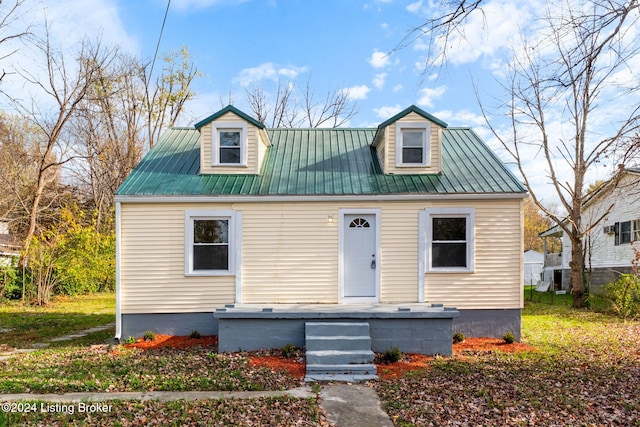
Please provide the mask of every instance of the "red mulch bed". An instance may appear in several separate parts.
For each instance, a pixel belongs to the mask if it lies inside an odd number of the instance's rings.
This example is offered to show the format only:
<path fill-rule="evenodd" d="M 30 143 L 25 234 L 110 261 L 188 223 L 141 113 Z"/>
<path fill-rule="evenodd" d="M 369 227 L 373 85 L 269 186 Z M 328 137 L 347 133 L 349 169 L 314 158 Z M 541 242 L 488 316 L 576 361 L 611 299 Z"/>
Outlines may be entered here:
<path fill-rule="evenodd" d="M 454 357 L 464 358 L 468 355 L 476 355 L 485 353 L 498 352 L 512 353 L 526 351 L 537 351 L 534 347 L 516 342 L 509 344 L 498 338 L 467 338 L 464 342 L 453 345 Z M 133 344 L 124 344 L 128 348 L 134 347 L 142 349 L 173 348 L 184 349 L 196 346 L 217 346 L 217 336 L 203 336 L 199 339 L 186 336 L 173 336 L 157 334 L 154 341 L 144 341 L 141 337 Z M 275 371 L 285 371 L 295 378 L 301 379 L 305 376 L 306 367 L 302 357 L 285 358 L 272 352 L 271 354 L 260 354 L 248 356 L 250 366 L 265 367 Z M 428 368 L 429 361 L 433 360 L 433 357 L 419 354 L 404 354 L 400 361 L 388 364 L 382 363 L 376 363 L 377 371 L 381 378 L 386 379 L 400 378 L 407 372 Z"/>
<path fill-rule="evenodd" d="M 271 355 L 261 355 L 259 356 L 249 356 L 249 365 L 254 366 L 265 367 L 275 371 L 279 371 L 283 370 L 287 372 L 292 376 L 296 378 L 301 379 L 306 375 L 306 366 L 304 362 L 291 358 L 285 358 L 281 356 Z"/>
<path fill-rule="evenodd" d="M 420 354 L 412 354 L 404 353 L 402 359 L 397 362 L 389 363 L 376 363 L 377 373 L 382 379 L 393 379 L 402 378 L 405 373 L 428 368 L 429 361 L 433 360 L 434 357 Z"/>
<path fill-rule="evenodd" d="M 146 341 L 142 338 L 137 338 L 135 343 L 131 344 L 125 344 L 124 346 L 128 348 L 152 349 L 167 348 L 185 349 L 196 346 L 217 346 L 218 340 L 218 336 L 201 336 L 201 338 L 192 338 L 188 336 L 173 336 L 160 334 L 156 334 L 155 339 Z"/>

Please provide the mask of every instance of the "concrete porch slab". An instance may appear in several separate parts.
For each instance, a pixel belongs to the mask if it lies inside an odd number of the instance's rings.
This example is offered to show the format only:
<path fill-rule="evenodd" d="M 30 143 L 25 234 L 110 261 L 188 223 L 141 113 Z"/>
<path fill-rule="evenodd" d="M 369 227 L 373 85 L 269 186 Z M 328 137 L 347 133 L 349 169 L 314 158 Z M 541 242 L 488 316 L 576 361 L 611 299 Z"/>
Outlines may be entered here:
<path fill-rule="evenodd" d="M 305 347 L 305 321 L 339 322 L 365 322 L 369 323 L 372 351 L 383 352 L 397 346 L 401 352 L 448 356 L 452 354 L 452 321 L 460 315 L 456 308 L 444 307 L 440 304 L 410 304 L 230 304 L 217 309 L 213 314 L 218 323 L 219 352 L 227 352 L 273 348 L 281 348 L 288 344 Z"/>

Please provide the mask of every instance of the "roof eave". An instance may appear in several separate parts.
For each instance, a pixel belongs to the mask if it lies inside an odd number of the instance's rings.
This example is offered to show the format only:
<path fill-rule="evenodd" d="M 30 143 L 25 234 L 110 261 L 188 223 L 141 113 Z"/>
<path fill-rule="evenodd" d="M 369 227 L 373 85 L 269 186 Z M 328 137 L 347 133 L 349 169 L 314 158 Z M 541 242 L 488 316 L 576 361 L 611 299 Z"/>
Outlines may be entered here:
<path fill-rule="evenodd" d="M 230 112 L 238 116 L 252 124 L 260 129 L 265 129 L 265 125 L 251 117 L 245 113 L 231 105 L 228 106 L 206 118 L 202 120 L 194 125 L 195 129 L 199 129 L 209 123 L 224 115 L 225 114 Z"/>
<path fill-rule="evenodd" d="M 379 125 L 378 128 L 379 129 L 383 128 L 397 121 L 412 112 L 416 113 L 424 118 L 437 124 L 444 128 L 448 128 L 448 124 L 414 105 L 412 105 L 397 114 Z"/>

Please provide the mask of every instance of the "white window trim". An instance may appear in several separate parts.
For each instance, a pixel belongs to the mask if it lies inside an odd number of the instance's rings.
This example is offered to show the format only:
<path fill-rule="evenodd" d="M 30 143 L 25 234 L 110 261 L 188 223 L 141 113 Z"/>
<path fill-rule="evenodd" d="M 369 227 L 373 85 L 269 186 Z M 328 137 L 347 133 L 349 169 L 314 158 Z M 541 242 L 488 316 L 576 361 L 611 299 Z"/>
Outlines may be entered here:
<path fill-rule="evenodd" d="M 212 123 L 212 166 L 247 167 L 247 153 L 248 143 L 247 138 L 248 133 L 247 131 L 248 127 L 246 122 L 232 121 L 217 121 Z M 240 131 L 240 163 L 220 163 L 219 158 L 219 147 L 220 149 L 219 132 L 221 131 L 236 130 Z"/>
<path fill-rule="evenodd" d="M 430 150 L 430 124 L 427 122 L 396 122 L 396 167 L 421 167 L 430 166 Z M 405 129 L 410 130 L 424 130 L 423 145 L 423 163 L 402 163 L 403 135 L 402 131 Z"/>
<path fill-rule="evenodd" d="M 471 273 L 475 272 L 475 208 L 427 208 L 420 217 L 420 250 L 421 266 L 420 270 L 426 273 Z M 467 259 L 468 263 L 468 267 L 432 267 L 432 238 L 432 217 L 466 218 Z"/>
<path fill-rule="evenodd" d="M 184 250 L 185 254 L 184 263 L 184 272 L 185 276 L 232 276 L 237 275 L 236 266 L 239 262 L 239 253 L 241 246 L 241 242 L 239 238 L 240 233 L 238 231 L 241 226 L 241 216 L 237 212 L 230 210 L 185 210 L 185 243 Z M 193 270 L 193 238 L 194 220 L 229 220 L 228 235 L 229 244 L 228 258 L 228 270 Z"/>

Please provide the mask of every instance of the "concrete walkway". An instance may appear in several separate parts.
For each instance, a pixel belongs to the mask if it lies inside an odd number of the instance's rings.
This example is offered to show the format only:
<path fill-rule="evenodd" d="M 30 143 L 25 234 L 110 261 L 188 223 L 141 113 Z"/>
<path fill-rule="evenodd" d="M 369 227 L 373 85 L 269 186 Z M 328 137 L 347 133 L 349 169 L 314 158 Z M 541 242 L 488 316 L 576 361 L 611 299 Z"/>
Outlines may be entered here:
<path fill-rule="evenodd" d="M 333 423 L 338 427 L 392 427 L 393 423 L 387 414 L 382 410 L 378 396 L 374 389 L 363 384 L 337 384 L 324 386 L 320 393 L 320 405 L 327 415 L 328 421 Z"/>
<path fill-rule="evenodd" d="M 31 344 L 31 348 L 19 349 L 11 348 L 10 350 L 0 351 L 0 361 L 5 360 L 17 354 L 30 352 L 49 347 L 50 342 L 55 342 L 71 340 L 77 338 L 83 337 L 89 334 L 105 330 L 115 326 L 115 321 L 110 323 L 83 330 L 69 334 L 53 338 L 46 342 L 34 343 Z"/>
<path fill-rule="evenodd" d="M 284 391 L 251 391 L 237 392 L 203 391 L 171 392 L 173 391 L 90 393 L 83 392 L 56 394 L 33 394 L 29 393 L 11 394 L 0 394 L 0 402 L 9 402 L 25 400 L 38 400 L 50 402 L 102 402 L 112 400 L 158 400 L 163 401 L 186 400 L 219 399 L 235 398 L 240 399 L 248 399 L 264 397 L 273 397 L 290 396 L 303 399 L 316 397 L 309 385 L 297 388 Z M 362 384 L 328 384 L 321 387 L 319 405 L 326 413 L 328 421 L 339 427 L 392 427 L 393 424 L 388 416 L 381 408 L 379 399 L 374 389 Z"/>

